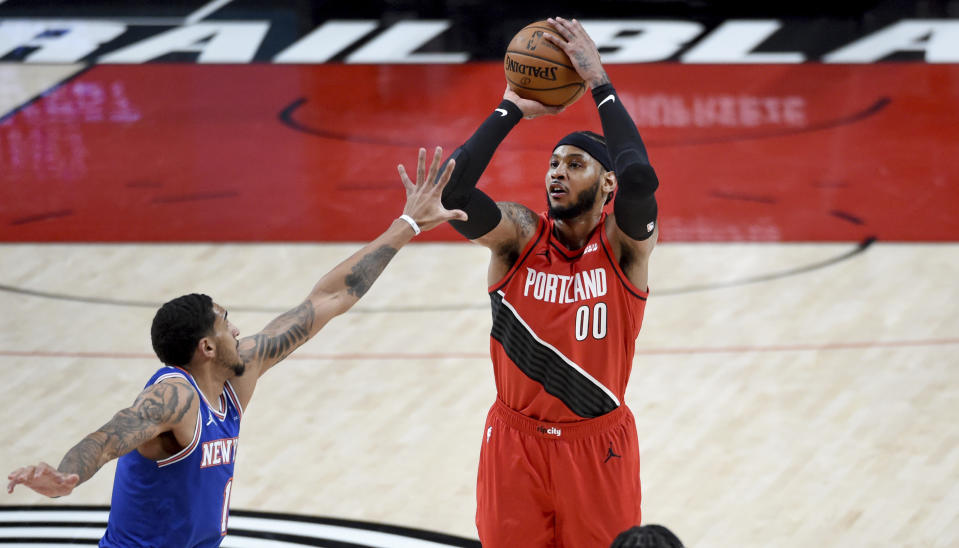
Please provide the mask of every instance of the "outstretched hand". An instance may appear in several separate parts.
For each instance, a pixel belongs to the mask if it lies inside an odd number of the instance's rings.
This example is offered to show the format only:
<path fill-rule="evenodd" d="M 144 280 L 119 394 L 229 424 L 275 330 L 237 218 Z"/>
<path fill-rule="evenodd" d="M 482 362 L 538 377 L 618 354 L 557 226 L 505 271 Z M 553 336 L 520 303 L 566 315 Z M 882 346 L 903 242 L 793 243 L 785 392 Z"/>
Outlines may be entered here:
<path fill-rule="evenodd" d="M 41 494 L 52 497 L 64 496 L 70 494 L 79 481 L 79 476 L 75 474 L 63 474 L 48 464 L 41 461 L 37 466 L 28 466 L 19 468 L 8 475 L 9 482 L 7 488 L 8 493 L 12 493 L 16 485 L 21 484 Z"/>
<path fill-rule="evenodd" d="M 406 190 L 407 201 L 403 213 L 413 218 L 421 230 L 429 230 L 447 221 L 454 220 L 467 221 L 467 214 L 461 210 L 448 210 L 442 204 L 441 200 L 443 189 L 449 181 L 455 166 L 455 161 L 450 159 L 442 173 L 438 174 L 442 161 L 442 147 L 436 147 L 428 174 L 426 170 L 426 148 L 419 149 L 415 184 L 411 181 L 404 166 L 400 163 L 397 167 L 402 182 Z"/>
<path fill-rule="evenodd" d="M 560 17 L 546 19 L 557 30 L 557 35 L 546 32 L 542 36 L 562 49 L 570 59 L 577 72 L 587 83 L 591 89 L 610 81 L 602 65 L 598 48 L 577 19 L 568 20 Z"/>
<path fill-rule="evenodd" d="M 513 103 L 520 109 L 523 114 L 524 118 L 529 119 L 544 115 L 555 115 L 565 111 L 565 106 L 548 106 L 533 100 L 522 98 L 517 94 L 507 85 L 503 98 Z"/>

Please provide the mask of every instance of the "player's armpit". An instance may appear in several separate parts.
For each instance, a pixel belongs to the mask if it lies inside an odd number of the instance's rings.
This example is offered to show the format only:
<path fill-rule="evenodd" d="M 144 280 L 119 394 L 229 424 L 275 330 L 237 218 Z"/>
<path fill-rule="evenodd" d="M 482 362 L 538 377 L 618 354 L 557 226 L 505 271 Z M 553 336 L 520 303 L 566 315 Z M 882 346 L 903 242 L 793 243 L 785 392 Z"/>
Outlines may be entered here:
<path fill-rule="evenodd" d="M 623 232 L 618 222 L 607 222 L 607 236 L 611 244 L 616 260 L 631 283 L 638 288 L 645 289 L 648 285 L 648 261 L 658 239 L 658 226 L 654 224 L 648 237 L 642 240 L 638 240 Z"/>
<path fill-rule="evenodd" d="M 502 219 L 495 229 L 488 234 L 473 241 L 491 249 L 491 260 L 488 272 L 488 282 L 492 284 L 504 276 L 514 265 L 519 258 L 520 253 L 536 234 L 539 223 L 539 217 L 528 208 L 520 204 L 508 202 L 500 202 L 498 206 L 502 212 Z"/>
<path fill-rule="evenodd" d="M 131 406 L 116 413 L 112 419 L 68 451 L 58 467 L 59 472 L 78 474 L 81 483 L 89 478 L 107 462 L 124 455 L 164 432 L 173 430 L 184 421 L 194 420 L 198 404 L 197 393 L 186 380 L 170 380 L 152 385 L 144 389 Z"/>

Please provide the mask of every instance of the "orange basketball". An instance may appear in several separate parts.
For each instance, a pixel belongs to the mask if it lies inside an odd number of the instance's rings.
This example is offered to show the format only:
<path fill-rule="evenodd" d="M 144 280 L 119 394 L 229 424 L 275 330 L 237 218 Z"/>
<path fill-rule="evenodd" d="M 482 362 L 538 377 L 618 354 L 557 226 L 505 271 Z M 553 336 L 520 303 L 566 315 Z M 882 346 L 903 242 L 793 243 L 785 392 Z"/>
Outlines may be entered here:
<path fill-rule="evenodd" d="M 537 101 L 545 105 L 552 106 L 570 105 L 582 96 L 586 89 L 585 81 L 578 75 L 569 58 L 563 50 L 542 36 L 544 31 L 556 36 L 560 36 L 546 20 L 532 23 L 520 30 L 512 39 L 508 45 L 504 61 L 505 74 L 509 87 L 521 97 Z"/>

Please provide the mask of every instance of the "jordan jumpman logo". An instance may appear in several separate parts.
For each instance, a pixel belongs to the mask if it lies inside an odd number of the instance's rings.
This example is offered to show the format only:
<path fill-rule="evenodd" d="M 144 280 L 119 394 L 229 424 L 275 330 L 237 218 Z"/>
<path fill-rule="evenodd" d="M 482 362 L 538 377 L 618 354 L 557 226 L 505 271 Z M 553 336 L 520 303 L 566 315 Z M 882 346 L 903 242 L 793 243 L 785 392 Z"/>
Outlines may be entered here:
<path fill-rule="evenodd" d="M 621 458 L 621 456 L 613 452 L 612 446 L 611 442 L 610 444 L 606 458 L 604 461 L 604 463 L 608 462 L 611 458 L 615 457 L 617 458 Z"/>

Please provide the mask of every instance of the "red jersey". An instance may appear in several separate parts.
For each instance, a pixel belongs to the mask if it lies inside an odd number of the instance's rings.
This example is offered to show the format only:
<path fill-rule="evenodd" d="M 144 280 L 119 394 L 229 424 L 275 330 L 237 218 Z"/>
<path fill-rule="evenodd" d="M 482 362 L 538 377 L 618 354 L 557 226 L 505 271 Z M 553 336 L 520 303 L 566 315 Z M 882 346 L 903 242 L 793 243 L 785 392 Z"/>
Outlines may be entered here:
<path fill-rule="evenodd" d="M 585 246 L 577 250 L 568 249 L 553 236 L 554 222 L 542 213 L 536 234 L 507 274 L 490 288 L 493 322 L 490 347 L 498 398 L 511 408 L 536 420 L 555 422 L 572 422 L 603 415 L 621 406 L 631 369 L 636 339 L 641 327 L 648 292 L 636 288 L 626 277 L 615 258 L 605 231 L 607 216 L 605 212 Z"/>

